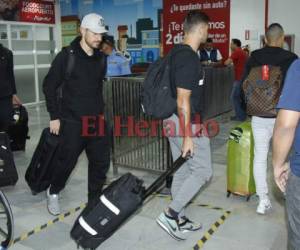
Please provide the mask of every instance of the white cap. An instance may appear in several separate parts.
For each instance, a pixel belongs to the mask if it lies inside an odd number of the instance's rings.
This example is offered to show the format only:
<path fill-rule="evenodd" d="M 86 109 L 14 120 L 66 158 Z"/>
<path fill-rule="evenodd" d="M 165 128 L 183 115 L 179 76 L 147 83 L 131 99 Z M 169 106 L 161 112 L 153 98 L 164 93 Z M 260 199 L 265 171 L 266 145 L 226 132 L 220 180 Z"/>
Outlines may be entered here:
<path fill-rule="evenodd" d="M 91 13 L 86 15 L 85 15 L 82 20 L 81 25 L 82 28 L 86 28 L 90 30 L 95 33 L 100 33 L 98 34 L 106 33 L 108 32 L 105 27 L 103 17 L 95 13 Z"/>

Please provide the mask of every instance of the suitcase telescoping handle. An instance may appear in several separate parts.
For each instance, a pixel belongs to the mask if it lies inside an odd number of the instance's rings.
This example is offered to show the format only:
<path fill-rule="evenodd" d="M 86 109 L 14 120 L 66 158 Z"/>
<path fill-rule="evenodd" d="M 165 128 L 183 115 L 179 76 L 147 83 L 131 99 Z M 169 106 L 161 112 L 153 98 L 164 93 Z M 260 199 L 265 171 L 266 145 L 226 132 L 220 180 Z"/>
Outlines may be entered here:
<path fill-rule="evenodd" d="M 171 168 L 167 169 L 167 171 L 165 172 L 157 179 L 146 189 L 144 194 L 143 197 L 143 201 L 146 199 L 160 187 L 167 177 L 171 175 L 175 172 L 187 161 L 189 157 L 185 158 L 184 159 L 181 155 L 173 164 Z"/>

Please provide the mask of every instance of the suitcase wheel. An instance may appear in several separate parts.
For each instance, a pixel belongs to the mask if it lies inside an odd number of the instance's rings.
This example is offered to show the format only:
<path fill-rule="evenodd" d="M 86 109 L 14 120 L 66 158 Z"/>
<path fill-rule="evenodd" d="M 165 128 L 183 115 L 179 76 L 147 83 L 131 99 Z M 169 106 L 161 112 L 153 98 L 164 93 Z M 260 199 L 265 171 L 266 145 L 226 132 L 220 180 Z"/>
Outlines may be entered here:
<path fill-rule="evenodd" d="M 246 200 L 248 203 L 251 197 L 251 195 L 248 195 L 246 199 Z"/>

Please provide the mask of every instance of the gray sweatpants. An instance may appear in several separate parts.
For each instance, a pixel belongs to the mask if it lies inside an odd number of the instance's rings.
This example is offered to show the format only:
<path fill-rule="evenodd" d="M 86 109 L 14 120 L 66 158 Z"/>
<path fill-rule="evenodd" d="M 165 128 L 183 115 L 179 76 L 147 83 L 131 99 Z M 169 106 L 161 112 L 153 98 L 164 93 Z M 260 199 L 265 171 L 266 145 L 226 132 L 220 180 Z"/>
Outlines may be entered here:
<path fill-rule="evenodd" d="M 287 186 L 286 195 L 286 204 L 288 219 L 288 234 L 289 250 L 300 250 L 300 178 L 292 173 L 291 173 L 289 177 Z"/>
<path fill-rule="evenodd" d="M 184 209 L 193 198 L 199 191 L 202 186 L 211 178 L 212 174 L 211 152 L 210 143 L 210 139 L 204 135 L 197 137 L 193 137 L 194 149 L 194 153 L 193 158 L 189 159 L 174 175 L 171 189 L 172 199 L 173 199 L 169 206 L 172 209 L 179 213 L 180 216 L 184 216 Z M 175 135 L 168 136 L 172 153 L 172 156 L 175 161 L 181 154 L 182 145 L 183 141 L 183 137 L 179 135 L 179 120 L 176 115 L 172 115 L 172 116 L 164 121 L 165 126 L 170 122 L 176 125 L 176 131 Z M 192 125 L 192 130 L 196 132 L 196 125 Z"/>

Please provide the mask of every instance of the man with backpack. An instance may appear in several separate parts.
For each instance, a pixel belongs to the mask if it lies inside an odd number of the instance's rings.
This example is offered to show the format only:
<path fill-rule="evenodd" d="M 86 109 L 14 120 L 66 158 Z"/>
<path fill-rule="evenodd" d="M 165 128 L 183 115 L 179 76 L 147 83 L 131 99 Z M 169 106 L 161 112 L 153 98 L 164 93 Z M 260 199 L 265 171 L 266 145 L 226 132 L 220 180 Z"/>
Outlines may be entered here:
<path fill-rule="evenodd" d="M 273 23 L 267 29 L 265 37 L 266 46 L 264 48 L 254 51 L 248 61 L 245 68 L 245 73 L 243 79 L 243 88 L 247 110 L 247 114 L 252 116 L 252 128 L 254 139 L 254 176 L 256 187 L 256 191 L 259 198 L 259 203 L 256 211 L 260 214 L 265 214 L 271 207 L 270 199 L 268 195 L 267 174 L 267 160 L 270 143 L 272 136 L 277 113 L 276 106 L 280 95 L 287 70 L 291 64 L 298 57 L 293 53 L 282 49 L 284 42 L 284 31 L 281 25 L 277 23 Z"/>
<path fill-rule="evenodd" d="M 205 42 L 207 38 L 209 17 L 200 11 L 190 11 L 185 18 L 183 27 L 185 35 L 183 43 L 174 47 L 166 57 L 170 59 L 171 63 L 170 72 L 165 70 L 167 76 L 170 75 L 174 98 L 174 113 L 168 118 L 164 120 L 164 125 L 166 130 L 176 128 L 175 131 L 169 133 L 168 137 L 174 161 L 180 156 L 186 157 L 190 154 L 190 157 L 174 175 L 171 191 L 173 200 L 165 210 L 157 219 L 157 222 L 169 235 L 177 240 L 183 240 L 187 238 L 187 233 L 201 229 L 201 224 L 192 222 L 185 214 L 185 208 L 200 189 L 212 176 L 212 171 L 210 141 L 200 130 L 200 119 L 196 119 L 203 110 L 203 86 L 205 82 L 203 71 L 197 52 L 200 44 Z M 166 104 L 156 108 L 163 110 L 173 104 L 166 99 L 161 99 Z M 160 94 L 166 90 L 164 86 Z M 151 76 L 151 71 L 155 69 L 151 69 L 148 71 Z M 184 130 L 183 134 L 179 133 Z"/>
<path fill-rule="evenodd" d="M 82 136 L 83 130 L 82 117 L 97 117 L 103 113 L 104 106 L 102 94 L 102 86 L 106 71 L 106 59 L 104 54 L 99 51 L 99 46 L 102 39 L 102 35 L 107 32 L 104 23 L 103 18 L 99 15 L 93 13 L 85 16 L 81 23 L 80 31 L 81 35 L 74 40 L 69 47 L 65 48 L 56 56 L 46 77 L 43 84 L 43 88 L 46 99 L 47 109 L 50 114 L 50 132 L 61 137 L 61 143 L 58 154 L 58 161 L 53 169 L 51 185 L 47 190 L 47 204 L 49 212 L 54 215 L 60 214 L 59 197 L 59 193 L 65 186 L 66 182 L 77 162 L 79 155 L 85 150 L 89 161 L 88 170 L 88 201 L 90 202 L 97 198 L 101 192 L 105 181 L 110 161 L 110 150 L 108 138 L 106 134 L 99 136 L 90 136 L 86 137 Z M 94 129 L 90 128 L 89 132 L 91 135 L 96 134 L 99 128 Z M 73 60 L 71 70 L 70 67 L 70 60 Z M 57 92 L 61 93 L 59 99 Z"/>

